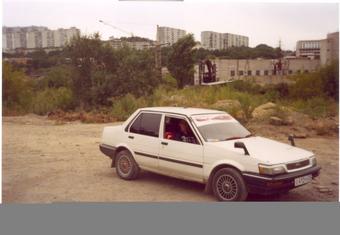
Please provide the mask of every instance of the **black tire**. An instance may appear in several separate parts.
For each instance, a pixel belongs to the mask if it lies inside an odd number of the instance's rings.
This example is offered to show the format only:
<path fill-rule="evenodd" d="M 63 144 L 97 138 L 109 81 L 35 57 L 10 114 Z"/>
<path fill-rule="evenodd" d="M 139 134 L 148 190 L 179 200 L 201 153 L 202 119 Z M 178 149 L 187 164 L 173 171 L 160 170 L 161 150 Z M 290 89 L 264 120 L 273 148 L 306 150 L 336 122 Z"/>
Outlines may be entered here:
<path fill-rule="evenodd" d="M 130 152 L 126 150 L 123 150 L 116 154 L 116 171 L 118 176 L 123 179 L 128 180 L 132 180 L 137 178 L 140 171 L 140 169 L 134 159 Z"/>
<path fill-rule="evenodd" d="M 230 168 L 222 168 L 215 173 L 213 177 L 213 184 L 212 186 L 215 197 L 220 201 L 245 201 L 248 195 L 248 191 L 245 183 L 242 176 L 241 175 L 237 170 Z"/>

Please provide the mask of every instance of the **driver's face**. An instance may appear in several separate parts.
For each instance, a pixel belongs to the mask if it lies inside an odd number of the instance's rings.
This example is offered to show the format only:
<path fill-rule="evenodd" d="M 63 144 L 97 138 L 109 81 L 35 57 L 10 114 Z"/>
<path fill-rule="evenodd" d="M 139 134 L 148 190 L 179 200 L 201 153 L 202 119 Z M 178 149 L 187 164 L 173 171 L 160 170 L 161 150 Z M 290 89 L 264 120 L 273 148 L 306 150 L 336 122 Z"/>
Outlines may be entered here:
<path fill-rule="evenodd" d="M 182 132 L 186 132 L 187 130 L 186 123 L 185 125 L 184 121 L 181 121 L 179 124 L 180 129 Z"/>

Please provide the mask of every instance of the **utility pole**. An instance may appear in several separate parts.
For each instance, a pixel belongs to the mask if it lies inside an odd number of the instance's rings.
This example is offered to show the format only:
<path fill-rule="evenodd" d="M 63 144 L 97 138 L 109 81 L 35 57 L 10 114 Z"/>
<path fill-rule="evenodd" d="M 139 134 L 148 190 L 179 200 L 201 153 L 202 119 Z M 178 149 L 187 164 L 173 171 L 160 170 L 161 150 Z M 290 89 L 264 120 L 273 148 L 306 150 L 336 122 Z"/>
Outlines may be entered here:
<path fill-rule="evenodd" d="M 165 45 L 169 45 L 171 43 L 164 43 L 160 44 L 160 42 L 158 40 L 158 30 L 159 26 L 157 24 L 157 29 L 156 42 L 154 47 L 155 49 L 155 69 L 157 72 L 160 79 L 162 79 L 162 69 L 161 52 L 161 46 Z"/>
<path fill-rule="evenodd" d="M 162 78 L 162 72 L 161 55 L 161 46 L 157 40 L 155 47 L 155 68 L 158 74 L 159 78 Z"/>

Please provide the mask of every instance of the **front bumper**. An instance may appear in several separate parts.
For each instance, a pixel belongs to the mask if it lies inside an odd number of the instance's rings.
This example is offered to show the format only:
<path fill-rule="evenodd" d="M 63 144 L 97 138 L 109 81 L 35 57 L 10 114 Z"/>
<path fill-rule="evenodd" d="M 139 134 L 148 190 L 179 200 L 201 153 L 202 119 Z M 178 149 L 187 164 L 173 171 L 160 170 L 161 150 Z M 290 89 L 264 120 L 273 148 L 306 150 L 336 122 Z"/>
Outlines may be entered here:
<path fill-rule="evenodd" d="M 294 183 L 294 179 L 300 177 L 305 176 L 311 174 L 313 179 L 319 175 L 321 167 L 317 166 L 313 167 L 299 171 L 280 175 L 276 176 L 266 176 L 254 173 L 246 172 L 242 174 L 245 181 L 247 185 L 249 193 L 265 195 L 269 195 L 273 194 L 282 193 L 287 191 L 296 187 Z"/>

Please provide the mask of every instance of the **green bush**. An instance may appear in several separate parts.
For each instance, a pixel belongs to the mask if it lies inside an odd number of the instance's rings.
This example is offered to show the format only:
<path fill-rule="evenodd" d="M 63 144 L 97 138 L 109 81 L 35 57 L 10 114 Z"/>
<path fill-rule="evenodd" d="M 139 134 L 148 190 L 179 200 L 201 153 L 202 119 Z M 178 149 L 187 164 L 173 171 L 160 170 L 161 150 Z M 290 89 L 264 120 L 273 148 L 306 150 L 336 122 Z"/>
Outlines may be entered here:
<path fill-rule="evenodd" d="M 333 62 L 333 63 L 326 67 L 321 69 L 319 73 L 320 74 L 320 78 L 322 81 L 323 85 L 322 87 L 325 94 L 330 97 L 337 101 L 338 101 L 339 97 L 339 62 L 338 60 Z"/>
<path fill-rule="evenodd" d="M 264 92 L 262 87 L 254 81 L 250 80 L 239 80 L 232 82 L 230 86 L 235 89 L 242 92 L 246 92 L 254 94 L 259 94 Z"/>
<path fill-rule="evenodd" d="M 71 107 L 73 99 L 72 91 L 70 89 L 62 87 L 63 88 L 54 89 L 48 88 L 42 91 L 39 91 L 33 99 L 32 102 L 32 111 L 37 114 L 42 115 L 47 114 L 47 113 L 52 111 L 58 109 L 66 110 Z"/>
<path fill-rule="evenodd" d="M 162 84 L 165 88 L 169 89 L 173 89 L 177 87 L 177 82 L 175 78 L 170 75 L 172 74 L 166 74 L 163 80 L 162 79 Z"/>
<path fill-rule="evenodd" d="M 269 101 L 274 102 L 280 97 L 280 93 L 277 91 L 273 89 L 274 90 L 269 90 L 265 93 L 264 97 Z"/>
<path fill-rule="evenodd" d="M 25 74 L 22 70 L 17 69 L 8 63 L 3 63 L 3 78 L 2 80 L 3 92 L 2 96 L 3 100 L 3 107 L 5 111 L 11 110 L 17 113 L 23 113 L 28 112 L 30 107 L 33 91 L 32 86 L 33 88 L 32 82 Z"/>
<path fill-rule="evenodd" d="M 338 101 L 339 93 L 339 66 L 337 60 L 331 64 L 323 68 L 316 72 L 308 74 L 298 75 L 292 78 L 297 82 L 289 88 L 289 93 L 291 98 L 296 99 L 308 99 L 314 97 L 324 97 L 326 96 Z"/>
<path fill-rule="evenodd" d="M 257 95 L 253 95 L 246 93 L 239 93 L 237 99 L 240 103 L 241 104 L 241 108 L 244 114 L 244 121 L 249 121 L 252 117 L 252 113 L 255 108 L 264 103 L 268 101 L 264 96 Z"/>
<path fill-rule="evenodd" d="M 333 116 L 337 114 L 338 110 L 338 104 L 331 99 L 327 98 L 317 97 L 305 100 L 301 99 L 292 102 L 291 105 L 296 111 L 304 113 L 308 115 L 313 118 L 323 118 L 329 116 Z"/>
<path fill-rule="evenodd" d="M 146 107 L 147 103 L 146 99 L 142 97 L 137 99 L 131 94 L 128 94 L 120 98 L 116 99 L 113 100 L 113 104 L 111 114 L 120 121 L 126 120 L 133 112 L 139 108 Z"/>
<path fill-rule="evenodd" d="M 319 75 L 315 73 L 314 74 L 310 74 L 302 75 L 298 78 L 295 84 L 291 87 L 289 92 L 291 97 L 294 99 L 307 99 L 318 96 L 323 96 L 323 89 L 322 80 L 321 80 Z"/>

